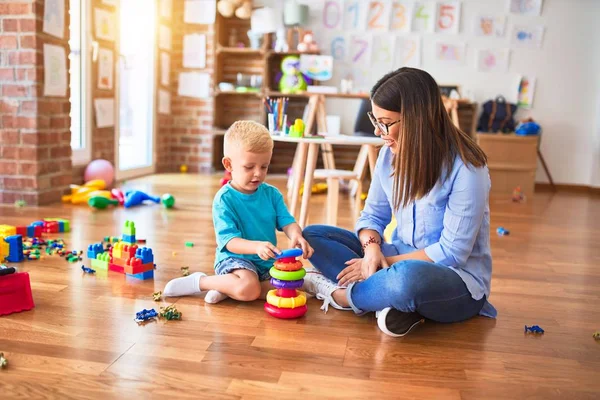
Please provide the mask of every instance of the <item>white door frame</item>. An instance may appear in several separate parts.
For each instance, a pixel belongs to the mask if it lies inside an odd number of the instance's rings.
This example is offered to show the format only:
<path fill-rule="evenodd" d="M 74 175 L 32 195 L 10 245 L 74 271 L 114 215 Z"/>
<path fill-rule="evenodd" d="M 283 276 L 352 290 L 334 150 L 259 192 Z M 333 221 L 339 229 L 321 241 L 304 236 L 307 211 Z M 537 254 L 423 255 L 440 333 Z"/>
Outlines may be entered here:
<path fill-rule="evenodd" d="M 152 174 L 156 172 L 157 130 L 157 105 L 158 49 L 158 33 L 159 29 L 158 4 L 158 0 L 153 0 L 155 5 L 155 39 L 153 51 L 154 66 L 152 84 L 153 84 L 152 103 L 152 156 L 151 165 L 146 167 L 136 168 L 121 171 L 119 164 L 120 112 L 120 64 L 121 60 L 120 49 L 120 36 L 115 42 L 115 49 L 117 56 L 115 87 L 115 95 L 116 99 L 115 104 L 115 162 L 116 180 L 118 181 Z M 119 29 L 121 22 L 121 14 L 119 10 L 118 17 Z"/>

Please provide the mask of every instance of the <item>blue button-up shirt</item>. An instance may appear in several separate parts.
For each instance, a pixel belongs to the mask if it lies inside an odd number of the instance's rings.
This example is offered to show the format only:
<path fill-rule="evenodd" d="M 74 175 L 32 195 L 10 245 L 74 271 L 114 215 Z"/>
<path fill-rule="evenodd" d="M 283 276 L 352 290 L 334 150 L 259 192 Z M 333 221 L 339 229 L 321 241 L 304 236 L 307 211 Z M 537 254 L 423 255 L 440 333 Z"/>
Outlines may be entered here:
<path fill-rule="evenodd" d="M 444 174 L 433 188 L 426 196 L 400 208 L 394 215 L 397 222 L 397 228 L 392 232 L 391 243 L 386 243 L 381 247 L 386 257 L 423 249 L 428 257 L 436 263 L 450 268 L 460 276 L 474 299 L 489 298 L 492 267 L 490 240 L 489 190 L 491 186 L 488 167 L 477 168 L 465 165 L 460 157 L 456 157 L 451 171 L 446 180 Z M 361 229 L 371 229 L 377 231 L 383 239 L 387 224 L 391 223 L 393 204 L 393 154 L 388 147 L 384 147 L 380 152 L 364 209 L 356 225 L 357 234 Z M 487 301 L 480 314 L 494 318 L 498 312 Z"/>

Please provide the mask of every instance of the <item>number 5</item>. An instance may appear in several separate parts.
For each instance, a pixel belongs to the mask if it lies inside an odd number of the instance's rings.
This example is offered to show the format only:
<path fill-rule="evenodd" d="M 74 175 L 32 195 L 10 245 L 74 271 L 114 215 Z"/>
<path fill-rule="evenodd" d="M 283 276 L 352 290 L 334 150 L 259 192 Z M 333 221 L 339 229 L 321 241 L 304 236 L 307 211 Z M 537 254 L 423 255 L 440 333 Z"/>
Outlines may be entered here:
<path fill-rule="evenodd" d="M 453 5 L 448 5 L 444 4 L 440 6 L 440 13 L 438 23 L 439 28 L 443 29 L 447 29 L 451 28 L 455 20 L 455 9 Z"/>

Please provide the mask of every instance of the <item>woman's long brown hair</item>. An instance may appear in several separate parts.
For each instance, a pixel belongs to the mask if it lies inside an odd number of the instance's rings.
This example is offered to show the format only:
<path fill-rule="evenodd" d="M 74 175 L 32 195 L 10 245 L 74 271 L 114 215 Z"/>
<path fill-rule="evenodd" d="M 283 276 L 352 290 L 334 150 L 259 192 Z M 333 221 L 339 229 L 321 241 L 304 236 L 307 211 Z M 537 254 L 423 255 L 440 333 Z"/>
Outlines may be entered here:
<path fill-rule="evenodd" d="M 472 138 L 453 124 L 444 106 L 438 86 L 432 76 L 422 70 L 405 67 L 387 74 L 376 83 L 371 92 L 371 99 L 374 104 L 383 109 L 401 114 L 400 131 L 398 141 L 399 149 L 393 160 L 394 171 L 393 198 L 393 206 L 395 210 L 427 195 L 442 176 L 449 177 L 455 159 L 458 155 L 467 166 L 481 167 L 486 165 L 487 159 L 485 154 Z"/>

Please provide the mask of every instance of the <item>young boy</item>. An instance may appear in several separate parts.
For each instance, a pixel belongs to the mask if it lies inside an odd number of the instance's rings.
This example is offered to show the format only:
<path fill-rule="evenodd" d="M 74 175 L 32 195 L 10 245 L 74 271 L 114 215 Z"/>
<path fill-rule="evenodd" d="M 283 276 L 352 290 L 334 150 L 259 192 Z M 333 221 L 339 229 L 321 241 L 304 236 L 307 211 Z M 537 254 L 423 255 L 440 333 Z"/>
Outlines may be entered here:
<path fill-rule="evenodd" d="M 272 154 L 274 144 L 267 129 L 262 125 L 252 121 L 237 121 L 227 131 L 224 138 L 224 157 L 222 162 L 226 170 L 231 173 L 231 181 L 217 192 L 213 202 L 213 219 L 217 244 L 214 277 L 200 272 L 172 280 L 166 285 L 163 292 L 165 296 L 180 296 L 198 294 L 208 289 L 205 301 L 209 303 L 216 303 L 228 297 L 243 301 L 252 301 L 265 294 L 269 287 L 269 269 L 273 266 L 274 258 L 280 251 L 276 246 L 276 229 L 283 230 L 291 242 L 291 247 L 301 247 L 305 259 L 312 257 L 313 250 L 302 235 L 302 230 L 289 213 L 284 203 L 282 195 L 276 188 L 264 182 Z"/>

